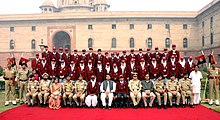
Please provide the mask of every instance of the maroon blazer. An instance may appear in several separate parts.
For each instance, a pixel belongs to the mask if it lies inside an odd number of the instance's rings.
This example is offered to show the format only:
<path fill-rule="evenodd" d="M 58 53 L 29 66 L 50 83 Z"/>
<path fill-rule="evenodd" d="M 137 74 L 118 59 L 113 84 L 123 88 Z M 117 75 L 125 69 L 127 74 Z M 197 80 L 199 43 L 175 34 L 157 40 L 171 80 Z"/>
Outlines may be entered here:
<path fill-rule="evenodd" d="M 112 69 L 110 73 L 111 77 L 111 78 L 114 82 L 118 82 L 119 81 L 119 77 L 121 74 L 121 70 L 122 69 L 118 68 L 118 71 L 115 73 L 113 69 Z"/>
<path fill-rule="evenodd" d="M 189 62 L 185 63 L 187 64 L 187 71 L 189 75 L 193 70 L 194 72 L 194 68 L 196 64 L 193 62 L 191 66 L 190 66 Z"/>
<path fill-rule="evenodd" d="M 59 64 L 59 53 L 57 51 L 56 53 L 52 53 L 51 56 L 51 60 L 54 59 L 55 59 L 56 63 Z"/>
<path fill-rule="evenodd" d="M 87 93 L 88 95 L 93 94 L 97 95 L 99 93 L 99 89 L 100 87 L 98 82 L 96 82 L 94 87 L 92 87 L 92 82 L 90 81 L 87 86 Z"/>
<path fill-rule="evenodd" d="M 148 67 L 145 63 L 144 69 L 142 69 L 141 65 L 139 66 L 138 71 L 138 76 L 139 80 L 145 80 L 145 76 L 148 72 L 149 74 Z"/>
<path fill-rule="evenodd" d="M 180 55 L 179 51 L 175 50 L 175 55 L 172 50 L 168 52 L 168 59 L 171 60 L 171 56 L 174 55 L 176 59 L 175 60 L 177 63 L 179 60 Z"/>
<path fill-rule="evenodd" d="M 89 52 L 86 56 L 87 58 L 87 60 L 92 60 L 93 67 L 95 65 L 96 61 L 96 54 L 94 53 L 93 52 L 91 56 Z M 87 62 L 86 64 L 88 64 Z"/>
<path fill-rule="evenodd" d="M 127 59 L 129 59 L 127 55 L 126 56 L 122 55 L 121 57 L 121 61 L 124 60 L 125 60 L 125 62 L 127 65 L 129 60 Z"/>
<path fill-rule="evenodd" d="M 159 72 L 159 64 L 157 62 L 155 69 L 153 65 L 154 64 L 150 64 L 149 68 L 150 78 L 151 79 L 153 79 L 157 77 L 156 75 L 155 77 L 155 73 L 157 76 Z"/>
<path fill-rule="evenodd" d="M 160 72 L 163 76 L 163 78 L 168 78 L 169 76 L 169 69 L 167 63 L 165 67 L 164 66 L 162 63 L 159 65 L 159 70 Z M 165 74 L 167 77 L 164 77 Z"/>
<path fill-rule="evenodd" d="M 86 80 L 86 70 L 85 69 L 86 67 L 82 70 L 81 67 L 78 67 L 78 70 L 77 71 L 78 71 L 78 74 L 81 74 L 84 80 Z M 78 77 L 78 76 L 77 76 Z M 78 79 L 78 78 L 77 78 Z"/>
<path fill-rule="evenodd" d="M 133 73 L 138 72 L 138 66 L 135 64 L 133 68 L 133 70 L 130 65 L 130 64 L 126 67 L 128 67 L 128 72 L 130 81 L 132 78 L 133 80 Z"/>
<path fill-rule="evenodd" d="M 140 62 L 143 57 L 145 60 L 145 56 L 142 52 L 142 56 L 139 55 L 141 54 L 137 54 L 136 56 L 138 65 L 140 65 Z"/>
<path fill-rule="evenodd" d="M 58 71 L 58 75 L 59 77 L 62 76 L 66 77 L 67 75 L 67 67 L 66 66 L 63 68 L 60 67 L 62 66 L 59 66 Z"/>
<path fill-rule="evenodd" d="M 116 83 L 116 94 L 123 93 L 127 94 L 128 96 L 129 93 L 128 84 L 125 80 L 123 84 L 122 84 L 119 82 Z"/>
<path fill-rule="evenodd" d="M 151 63 L 152 57 L 153 57 L 151 53 L 150 54 L 146 53 L 145 56 L 145 60 L 147 65 L 149 66 Z"/>
<path fill-rule="evenodd" d="M 74 61 L 75 62 L 75 66 L 78 67 L 79 67 L 80 57 L 78 54 L 75 56 L 73 55 L 75 54 L 71 55 L 71 61 Z"/>
<path fill-rule="evenodd" d="M 78 78 L 78 68 L 75 66 L 73 70 L 72 70 L 70 66 L 68 68 L 67 74 L 68 73 L 69 76 L 70 74 L 71 80 L 72 80 L 76 81 Z"/>
<path fill-rule="evenodd" d="M 88 66 L 85 67 L 86 77 L 86 81 L 88 81 L 92 78 L 90 77 L 95 74 L 95 69 L 93 65 L 91 69 L 91 71 Z"/>
<path fill-rule="evenodd" d="M 52 65 L 50 63 L 49 68 L 49 72 L 48 73 L 50 77 L 54 77 L 53 76 L 57 77 L 58 75 L 58 68 L 60 68 L 56 65 L 58 64 L 56 64 L 54 69 L 52 69 Z"/>
<path fill-rule="evenodd" d="M 31 67 L 34 69 L 36 69 L 36 71 L 39 71 L 41 62 L 40 58 L 37 63 L 36 59 L 33 59 L 31 62 Z"/>
<path fill-rule="evenodd" d="M 166 63 L 168 64 L 169 72 L 169 76 L 173 74 L 175 74 L 175 77 L 178 78 L 179 74 L 178 76 L 179 72 L 179 63 L 177 62 L 175 62 L 173 66 L 171 62 Z"/>
<path fill-rule="evenodd" d="M 44 56 L 49 64 L 51 61 L 52 52 L 48 51 L 48 53 L 45 52 L 45 50 L 42 54 L 42 58 L 44 58 Z"/>
<path fill-rule="evenodd" d="M 158 52 L 158 54 L 154 53 L 152 54 L 152 58 L 155 58 L 158 64 L 162 63 L 161 62 L 162 57 L 161 53 Z"/>
<path fill-rule="evenodd" d="M 98 68 L 95 68 L 96 81 L 99 82 L 103 82 L 101 81 L 105 80 L 104 72 L 104 68 L 102 68 L 101 73 Z"/>

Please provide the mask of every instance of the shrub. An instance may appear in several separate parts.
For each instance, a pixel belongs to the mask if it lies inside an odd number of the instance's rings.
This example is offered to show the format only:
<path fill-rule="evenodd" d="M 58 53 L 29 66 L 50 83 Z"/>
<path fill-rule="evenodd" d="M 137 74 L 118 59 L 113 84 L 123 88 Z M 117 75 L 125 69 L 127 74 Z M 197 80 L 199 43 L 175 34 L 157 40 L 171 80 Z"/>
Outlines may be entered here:
<path fill-rule="evenodd" d="M 2 76 L 3 70 L 2 66 L 0 66 L 0 76 Z"/>

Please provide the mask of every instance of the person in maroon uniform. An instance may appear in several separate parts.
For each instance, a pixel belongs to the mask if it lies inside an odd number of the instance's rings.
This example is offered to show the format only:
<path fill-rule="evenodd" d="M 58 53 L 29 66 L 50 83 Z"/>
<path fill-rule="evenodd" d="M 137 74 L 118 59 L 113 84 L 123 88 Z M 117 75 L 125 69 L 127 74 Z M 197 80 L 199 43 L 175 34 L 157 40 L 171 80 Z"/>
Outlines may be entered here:
<path fill-rule="evenodd" d="M 188 72 L 187 69 L 188 71 L 187 65 L 185 61 L 184 57 L 180 57 L 179 66 L 179 79 L 183 78 L 184 77 L 184 73 Z"/>
<path fill-rule="evenodd" d="M 110 57 L 108 56 L 108 52 L 105 52 L 105 55 L 102 62 L 104 63 L 102 63 L 105 68 L 106 64 L 110 62 Z"/>
<path fill-rule="evenodd" d="M 118 82 L 119 80 L 119 76 L 121 73 L 121 68 L 120 70 L 115 62 L 113 65 L 113 67 L 110 73 L 111 77 L 114 82 Z"/>
<path fill-rule="evenodd" d="M 95 69 L 95 74 L 97 77 L 96 76 L 96 81 L 100 83 L 105 79 L 104 74 L 104 69 L 102 65 L 101 61 L 98 61 L 97 67 Z"/>
<path fill-rule="evenodd" d="M 84 60 L 82 60 L 81 59 L 80 64 L 78 68 L 78 74 L 82 76 L 84 81 L 85 79 L 86 81 L 86 72 Z"/>
<path fill-rule="evenodd" d="M 114 52 L 111 52 L 111 56 L 109 60 L 111 68 L 112 68 L 114 63 L 116 63 L 117 66 L 118 64 L 117 65 L 118 61 L 116 57 L 115 56 Z"/>
<path fill-rule="evenodd" d="M 157 47 L 155 47 L 155 53 L 153 53 L 153 58 L 156 58 L 157 63 L 160 64 L 161 62 L 161 57 L 162 59 L 161 54 L 159 51 L 159 48 Z"/>
<path fill-rule="evenodd" d="M 71 60 L 70 65 L 68 68 L 68 74 L 71 78 L 71 80 L 76 81 L 78 76 L 78 70 L 77 72 L 78 68 L 77 69 L 76 65 L 73 60 L 72 62 Z"/>
<path fill-rule="evenodd" d="M 64 53 L 63 52 L 63 48 L 61 46 L 59 49 L 59 64 L 57 65 L 60 65 L 62 60 L 64 60 L 65 62 L 66 57 Z"/>
<path fill-rule="evenodd" d="M 124 77 L 125 76 L 121 75 L 119 77 L 119 82 L 116 83 L 116 88 L 117 102 L 118 103 L 120 108 L 124 107 L 125 109 L 126 105 L 126 103 L 128 96 L 129 98 L 129 94 L 128 83 L 126 81 L 125 79 L 124 81 Z"/>
<path fill-rule="evenodd" d="M 95 108 L 98 103 L 98 98 L 99 90 L 100 86 L 98 81 L 97 83 L 97 79 L 96 81 L 94 74 L 93 76 L 92 74 L 90 82 L 88 82 L 87 89 L 87 97 L 85 98 L 85 102 L 88 107 L 90 108 L 92 108 L 90 107 Z"/>
<path fill-rule="evenodd" d="M 56 47 L 53 47 L 53 51 L 51 56 L 51 60 L 54 59 L 55 59 L 55 60 L 58 66 L 59 62 L 59 54 L 56 50 Z"/>
<path fill-rule="evenodd" d="M 120 54 L 121 53 L 117 51 L 116 54 L 115 59 L 116 59 L 115 63 L 117 64 L 117 67 L 119 67 L 121 62 Z"/>
<path fill-rule="evenodd" d="M 83 48 L 82 53 L 80 56 L 80 61 L 82 61 L 83 60 L 86 67 L 88 61 L 86 53 L 86 50 L 84 49 Z M 84 78 L 84 80 L 85 80 L 85 79 Z"/>
<path fill-rule="evenodd" d="M 164 57 L 168 59 L 168 49 L 166 48 L 164 48 L 164 51 L 161 55 L 161 57 Z"/>
<path fill-rule="evenodd" d="M 74 52 L 71 56 L 71 61 L 74 61 L 76 67 L 78 67 L 80 62 L 80 57 L 77 52 L 79 51 L 76 49 L 74 49 Z"/>
<path fill-rule="evenodd" d="M 125 49 L 124 51 L 123 49 L 123 55 L 121 55 L 121 61 L 124 60 L 127 65 L 128 63 L 128 58 L 129 60 L 128 56 Z"/>
<path fill-rule="evenodd" d="M 86 74 L 86 79 L 84 79 L 88 82 L 91 78 L 91 76 L 95 74 L 95 72 L 94 67 L 92 62 L 94 62 L 92 60 L 88 60 L 88 64 L 85 68 Z"/>
<path fill-rule="evenodd" d="M 44 46 L 44 52 L 42 54 L 42 58 L 45 58 L 49 64 L 51 62 L 51 58 L 52 54 L 48 49 L 48 46 Z"/>
<path fill-rule="evenodd" d="M 56 63 L 56 59 L 55 61 L 54 57 L 51 61 L 50 65 L 49 66 L 49 73 L 48 73 L 50 78 L 52 81 L 53 83 L 55 78 L 56 77 L 58 76 L 58 67 Z"/>
<path fill-rule="evenodd" d="M 136 59 L 131 59 L 130 64 L 128 66 L 129 80 L 133 79 L 133 74 L 137 72 L 138 72 L 138 65 L 136 65 L 135 60 Z"/>
<path fill-rule="evenodd" d="M 145 62 L 146 60 L 148 67 L 150 65 L 152 60 L 152 56 L 151 49 L 149 48 L 147 48 L 147 53 L 145 55 Z"/>
<path fill-rule="evenodd" d="M 189 70 L 187 70 L 189 74 L 193 71 L 194 71 L 194 69 L 196 65 L 193 61 L 193 60 L 192 56 L 189 56 L 188 61 L 186 64 L 187 64 L 187 69 Z"/>
<path fill-rule="evenodd" d="M 142 49 L 140 47 L 139 52 L 136 56 L 137 60 L 137 62 L 138 64 L 136 65 L 140 65 L 142 58 L 144 58 L 144 54 L 142 53 Z"/>
<path fill-rule="evenodd" d="M 40 66 L 41 62 L 41 59 L 39 57 L 39 53 L 36 53 L 36 58 L 31 61 L 31 65 L 32 69 L 33 69 L 37 70 L 35 71 L 39 73 Z"/>
<path fill-rule="evenodd" d="M 159 67 L 160 74 L 161 74 L 165 84 L 166 84 L 167 81 L 169 77 L 169 70 L 168 66 L 167 59 L 166 57 L 162 57 L 162 59 L 161 63 Z"/>
<path fill-rule="evenodd" d="M 178 74 L 179 68 L 178 70 L 179 66 L 178 68 L 179 64 L 180 63 L 176 62 L 176 58 L 173 54 L 171 57 L 171 61 L 168 63 L 169 73 L 169 78 L 170 76 L 170 75 L 174 74 L 176 79 L 177 77 L 178 79 Z"/>
<path fill-rule="evenodd" d="M 61 64 L 58 69 L 59 83 L 63 83 L 67 75 L 67 66 L 65 64 L 65 60 L 61 60 Z"/>
<path fill-rule="evenodd" d="M 49 69 L 47 61 L 45 57 L 43 57 L 41 62 L 39 71 L 41 79 L 42 78 L 44 77 L 42 76 L 44 73 L 48 73 L 49 71 Z"/>
<path fill-rule="evenodd" d="M 137 65 L 137 63 L 136 56 L 134 52 L 134 49 L 132 49 L 131 48 L 130 53 L 128 56 L 128 63 L 130 63 L 132 59 L 134 59 Z"/>
<path fill-rule="evenodd" d="M 138 77 L 139 80 L 144 80 L 145 79 L 145 75 L 148 74 L 149 70 L 148 72 L 148 67 L 146 63 L 145 64 L 145 60 L 143 57 L 140 62 L 140 63 L 138 70 L 138 74 L 139 72 Z"/>
<path fill-rule="evenodd" d="M 112 69 L 111 68 L 110 64 L 111 63 L 107 62 L 104 69 L 104 76 L 106 76 L 108 74 L 111 76 L 110 74 Z"/>
<path fill-rule="evenodd" d="M 176 45 L 174 43 L 172 46 L 172 50 L 168 52 L 168 59 L 171 60 L 171 56 L 173 56 L 174 54 L 175 60 L 177 63 L 179 60 L 180 55 L 179 51 L 176 50 Z"/>
<path fill-rule="evenodd" d="M 100 49 L 98 49 L 98 55 L 97 53 L 96 58 L 95 62 L 96 60 L 95 67 L 97 67 L 98 61 L 104 62 L 103 61 L 104 56 L 102 54 L 102 50 Z"/>
<path fill-rule="evenodd" d="M 127 70 L 127 65 L 125 61 L 126 60 L 122 60 L 121 62 L 121 66 L 119 67 L 121 70 L 121 75 L 123 75 L 124 79 L 125 80 L 129 80 L 128 69 Z"/>
<path fill-rule="evenodd" d="M 65 60 L 66 66 L 69 66 L 71 61 L 71 53 L 70 53 L 68 48 L 65 48 Z"/>
<path fill-rule="evenodd" d="M 96 55 L 97 54 L 93 53 L 93 48 L 89 48 L 89 53 L 85 56 L 87 56 L 87 60 L 91 60 L 92 62 L 93 67 L 94 66 L 96 62 L 95 59 L 96 61 Z M 88 63 L 87 62 L 87 64 L 88 64 Z"/>
<path fill-rule="evenodd" d="M 152 58 L 152 61 L 149 67 L 150 79 L 154 80 L 155 81 L 157 76 L 159 73 L 159 65 L 156 60 L 156 58 Z"/>

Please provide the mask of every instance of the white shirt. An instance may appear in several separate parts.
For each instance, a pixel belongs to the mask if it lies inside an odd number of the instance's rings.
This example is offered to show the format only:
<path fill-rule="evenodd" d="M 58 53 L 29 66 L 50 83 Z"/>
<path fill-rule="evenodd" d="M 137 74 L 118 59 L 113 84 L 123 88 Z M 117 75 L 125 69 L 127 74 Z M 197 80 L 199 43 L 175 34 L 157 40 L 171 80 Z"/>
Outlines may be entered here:
<path fill-rule="evenodd" d="M 200 71 L 194 72 L 196 71 L 192 71 L 190 74 L 189 78 L 192 80 L 193 92 L 194 93 L 200 93 L 201 85 L 201 81 L 200 81 L 203 77 L 202 78 L 202 73 Z"/>

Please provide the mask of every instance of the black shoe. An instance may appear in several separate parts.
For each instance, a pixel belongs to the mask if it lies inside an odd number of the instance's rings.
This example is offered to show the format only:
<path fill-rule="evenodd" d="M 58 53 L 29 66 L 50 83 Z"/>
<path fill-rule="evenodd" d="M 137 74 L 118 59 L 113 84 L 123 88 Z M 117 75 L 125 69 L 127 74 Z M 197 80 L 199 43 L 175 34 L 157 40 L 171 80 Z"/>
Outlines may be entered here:
<path fill-rule="evenodd" d="M 108 109 L 111 110 L 111 106 L 109 106 Z"/>
<path fill-rule="evenodd" d="M 95 109 L 97 107 L 93 106 L 91 108 Z"/>
<path fill-rule="evenodd" d="M 139 108 L 136 106 L 138 105 L 134 106 L 134 110 L 135 109 Z"/>
<path fill-rule="evenodd" d="M 173 106 L 171 105 L 168 107 L 173 108 Z"/>
<path fill-rule="evenodd" d="M 29 104 L 28 107 L 31 107 L 33 105 Z"/>
<path fill-rule="evenodd" d="M 70 108 L 73 108 L 73 105 L 70 105 Z"/>
<path fill-rule="evenodd" d="M 43 107 L 43 104 L 40 104 L 40 107 Z"/>
<path fill-rule="evenodd" d="M 183 108 L 187 107 L 183 104 L 182 107 Z"/>
<path fill-rule="evenodd" d="M 63 104 L 63 108 L 66 108 L 68 106 L 64 105 Z"/>
<path fill-rule="evenodd" d="M 46 108 L 46 104 L 43 104 L 43 107 Z"/>
<path fill-rule="evenodd" d="M 149 106 L 149 108 L 153 108 L 153 106 Z"/>
<path fill-rule="evenodd" d="M 194 108 L 194 105 L 190 105 L 190 108 Z"/>
<path fill-rule="evenodd" d="M 161 105 L 160 106 L 159 104 L 158 109 L 161 109 Z"/>
<path fill-rule="evenodd" d="M 174 106 L 177 108 L 180 106 L 178 105 Z"/>
<path fill-rule="evenodd" d="M 167 109 L 167 107 L 168 106 L 164 105 L 164 109 Z"/>
<path fill-rule="evenodd" d="M 144 109 L 147 109 L 147 106 L 144 106 Z"/>
<path fill-rule="evenodd" d="M 104 111 L 106 108 L 106 106 L 103 106 Z"/>
<path fill-rule="evenodd" d="M 31 107 L 34 107 L 35 105 L 36 104 L 32 104 Z"/>

